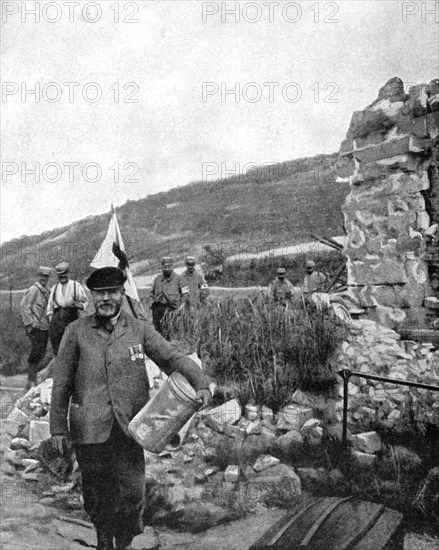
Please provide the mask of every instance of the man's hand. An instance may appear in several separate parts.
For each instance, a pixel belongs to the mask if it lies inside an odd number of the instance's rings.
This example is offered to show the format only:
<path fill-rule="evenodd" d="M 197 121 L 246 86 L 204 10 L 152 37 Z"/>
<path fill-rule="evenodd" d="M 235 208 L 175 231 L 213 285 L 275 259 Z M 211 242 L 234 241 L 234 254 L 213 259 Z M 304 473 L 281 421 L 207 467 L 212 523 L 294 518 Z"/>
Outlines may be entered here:
<path fill-rule="evenodd" d="M 52 435 L 51 439 L 53 447 L 62 455 L 66 453 L 71 449 L 71 445 L 70 436 L 67 434 L 63 434 L 59 435 Z"/>
<path fill-rule="evenodd" d="M 77 309 L 84 310 L 84 304 L 83 302 L 75 301 L 74 303 L 73 301 L 73 306 Z"/>
<path fill-rule="evenodd" d="M 202 402 L 202 406 L 201 409 L 206 408 L 208 405 L 211 397 L 211 393 L 209 389 L 201 389 L 196 392 L 196 394 L 195 399 Z"/>
<path fill-rule="evenodd" d="M 34 328 L 32 325 L 28 325 L 25 327 L 25 331 L 27 335 L 30 335 L 32 332 Z"/>

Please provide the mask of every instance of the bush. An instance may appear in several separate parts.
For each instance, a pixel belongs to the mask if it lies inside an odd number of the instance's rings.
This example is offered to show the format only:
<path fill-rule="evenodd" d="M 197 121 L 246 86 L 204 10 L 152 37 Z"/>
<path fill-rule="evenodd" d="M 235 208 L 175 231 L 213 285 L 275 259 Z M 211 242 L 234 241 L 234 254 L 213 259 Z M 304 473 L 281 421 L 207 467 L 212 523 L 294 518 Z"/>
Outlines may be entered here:
<path fill-rule="evenodd" d="M 331 366 L 331 358 L 345 334 L 343 323 L 329 311 L 320 311 L 310 306 L 300 310 L 286 309 L 270 304 L 261 293 L 256 300 L 231 298 L 213 301 L 197 309 L 182 308 L 170 318 L 164 327 L 169 339 L 176 340 L 184 345 L 187 351 L 197 351 L 205 364 L 208 372 L 219 384 L 235 386 L 237 396 L 243 405 L 250 401 L 267 406 L 276 411 L 287 403 L 295 389 L 323 389 L 334 383 L 334 375 Z"/>

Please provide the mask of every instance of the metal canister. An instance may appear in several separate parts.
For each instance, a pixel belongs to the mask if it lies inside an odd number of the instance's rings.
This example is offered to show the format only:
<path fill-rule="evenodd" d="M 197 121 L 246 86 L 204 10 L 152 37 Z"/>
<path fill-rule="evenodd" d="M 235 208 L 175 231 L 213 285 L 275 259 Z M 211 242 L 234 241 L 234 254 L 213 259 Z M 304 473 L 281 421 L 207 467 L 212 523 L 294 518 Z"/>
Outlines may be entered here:
<path fill-rule="evenodd" d="M 201 402 L 195 399 L 196 392 L 183 375 L 175 371 L 165 381 L 153 397 L 139 412 L 131 421 L 128 427 L 130 433 L 133 437 L 145 450 L 156 453 L 161 453 L 186 423 L 201 406 Z"/>

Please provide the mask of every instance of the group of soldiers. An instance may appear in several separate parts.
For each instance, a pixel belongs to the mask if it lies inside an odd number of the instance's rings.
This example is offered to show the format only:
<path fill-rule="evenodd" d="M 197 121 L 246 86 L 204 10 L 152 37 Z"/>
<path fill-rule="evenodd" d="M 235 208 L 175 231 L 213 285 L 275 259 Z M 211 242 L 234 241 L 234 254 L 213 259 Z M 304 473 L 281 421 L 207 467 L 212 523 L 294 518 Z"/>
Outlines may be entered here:
<path fill-rule="evenodd" d="M 309 259 L 305 264 L 306 273 L 302 287 L 294 286 L 286 277 L 286 269 L 282 267 L 277 268 L 277 277 L 269 284 L 267 293 L 269 301 L 284 306 L 290 303 L 294 306 L 301 306 L 303 299 L 314 293 L 324 292 L 326 277 L 323 273 L 316 270 L 315 262 Z"/>
<path fill-rule="evenodd" d="M 158 332 L 162 333 L 162 322 L 165 315 L 176 311 L 181 305 L 185 305 L 197 307 L 200 304 L 204 303 L 210 291 L 203 274 L 196 269 L 196 260 L 194 256 L 187 256 L 185 260 L 186 268 L 182 274 L 178 275 L 173 269 L 173 259 L 170 257 L 163 257 L 161 262 L 162 268 L 162 274 L 157 275 L 153 282 L 151 293 L 151 300 L 152 318 L 154 327 Z"/>
<path fill-rule="evenodd" d="M 63 261 L 54 268 L 58 282 L 49 289 L 48 283 L 53 270 L 49 267 L 40 266 L 38 270 L 38 279 L 26 292 L 21 303 L 21 314 L 26 333 L 31 343 L 31 349 L 28 359 L 28 372 L 27 389 L 37 384 L 37 375 L 45 356 L 49 339 L 55 356 L 57 356 L 62 337 L 67 326 L 73 321 L 79 318 L 79 313 L 87 309 L 88 299 L 82 284 L 70 278 L 69 264 Z M 151 307 L 154 328 L 162 334 L 162 321 L 165 314 L 176 310 L 183 304 L 194 306 L 204 302 L 209 293 L 209 289 L 204 277 L 196 268 L 196 260 L 194 256 L 187 256 L 185 260 L 186 270 L 179 276 L 173 269 L 173 260 L 170 256 L 162 258 L 162 273 L 155 278 L 151 292 Z"/>
<path fill-rule="evenodd" d="M 38 280 L 28 289 L 23 298 L 20 305 L 21 314 L 26 333 L 31 343 L 31 350 L 28 359 L 28 372 L 27 389 L 37 384 L 37 373 L 45 356 L 48 342 L 50 340 L 55 356 L 57 355 L 64 332 L 68 324 L 79 318 L 79 313 L 87 308 L 88 300 L 83 286 L 70 278 L 69 266 L 68 262 L 61 262 L 54 269 L 59 281 L 49 289 L 48 284 L 53 268 L 42 266 L 38 267 Z"/>

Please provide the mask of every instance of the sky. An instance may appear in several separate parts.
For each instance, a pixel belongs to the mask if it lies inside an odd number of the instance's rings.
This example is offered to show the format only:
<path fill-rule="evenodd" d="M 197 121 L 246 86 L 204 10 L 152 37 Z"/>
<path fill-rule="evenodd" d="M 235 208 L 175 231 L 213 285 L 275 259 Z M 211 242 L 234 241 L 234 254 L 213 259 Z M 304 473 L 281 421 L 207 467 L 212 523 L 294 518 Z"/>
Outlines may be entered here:
<path fill-rule="evenodd" d="M 206 2 L 195 0 L 82 1 L 20 2 L 2 0 L 1 49 L 2 94 L 1 101 L 1 201 L 0 238 L 2 242 L 27 234 L 36 234 L 108 210 L 125 202 L 199 180 L 210 181 L 266 164 L 337 151 L 347 131 L 353 111 L 362 109 L 376 98 L 380 87 L 389 79 L 399 75 L 407 89 L 413 84 L 439 77 L 438 47 L 439 3 L 380 0 L 308 1 Z"/>

